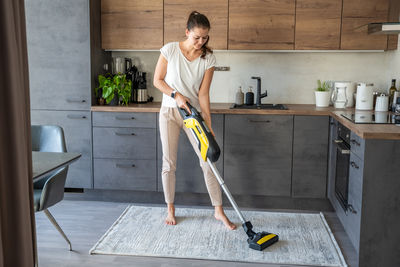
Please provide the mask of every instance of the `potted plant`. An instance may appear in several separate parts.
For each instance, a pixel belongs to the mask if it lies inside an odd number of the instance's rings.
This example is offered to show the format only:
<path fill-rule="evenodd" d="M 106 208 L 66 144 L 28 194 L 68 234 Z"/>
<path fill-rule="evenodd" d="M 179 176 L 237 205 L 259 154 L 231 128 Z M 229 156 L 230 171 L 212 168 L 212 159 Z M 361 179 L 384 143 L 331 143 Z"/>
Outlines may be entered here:
<path fill-rule="evenodd" d="M 106 104 L 113 105 L 123 104 L 128 105 L 129 100 L 131 96 L 131 89 L 132 81 L 126 79 L 126 75 L 119 73 L 115 75 L 108 74 L 104 75 L 99 74 L 98 78 L 99 86 L 95 90 L 96 96 L 99 96 L 99 90 L 101 90 L 101 97 L 105 100 Z"/>
<path fill-rule="evenodd" d="M 330 94 L 329 84 L 327 81 L 323 82 L 320 81 L 322 80 L 318 80 L 317 83 L 318 83 L 318 87 L 317 87 L 315 92 L 316 102 L 316 106 L 319 107 L 329 107 L 330 97 L 331 92 Z"/>

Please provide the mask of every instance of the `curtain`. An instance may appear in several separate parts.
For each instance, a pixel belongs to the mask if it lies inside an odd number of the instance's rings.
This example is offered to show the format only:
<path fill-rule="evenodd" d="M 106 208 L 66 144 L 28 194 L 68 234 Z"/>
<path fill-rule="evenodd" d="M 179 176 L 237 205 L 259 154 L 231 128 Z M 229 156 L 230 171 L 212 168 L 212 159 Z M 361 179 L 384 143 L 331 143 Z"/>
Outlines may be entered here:
<path fill-rule="evenodd" d="M 37 258 L 36 247 L 35 219 L 33 205 L 32 169 L 31 152 L 29 81 L 25 20 L 24 0 L 0 0 L 0 7 L 0 267 L 17 267 L 34 266 Z"/>

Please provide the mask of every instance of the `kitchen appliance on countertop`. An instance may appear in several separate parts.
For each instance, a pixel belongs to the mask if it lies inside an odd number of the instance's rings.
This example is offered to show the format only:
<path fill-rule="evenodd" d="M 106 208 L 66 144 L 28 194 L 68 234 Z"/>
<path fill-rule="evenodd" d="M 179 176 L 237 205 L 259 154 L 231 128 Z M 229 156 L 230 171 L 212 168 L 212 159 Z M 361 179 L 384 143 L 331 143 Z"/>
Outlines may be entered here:
<path fill-rule="evenodd" d="M 350 84 L 350 82 L 335 82 L 334 85 L 334 87 L 331 98 L 333 104 L 336 109 L 341 109 L 346 108 L 348 102 L 347 93 L 346 91 Z"/>
<path fill-rule="evenodd" d="M 376 111 L 374 112 L 362 112 L 355 111 L 354 113 L 352 112 L 346 112 L 341 114 L 341 116 L 347 119 L 356 124 L 393 124 L 400 125 L 400 114 L 396 114 L 389 112 Z"/>
<path fill-rule="evenodd" d="M 137 103 L 147 103 L 148 101 L 147 85 L 146 78 L 146 72 L 138 72 L 138 77 L 137 96 Z"/>
<path fill-rule="evenodd" d="M 374 100 L 373 93 L 373 83 L 368 83 L 359 82 L 357 85 L 356 108 L 358 110 L 372 110 L 373 108 L 373 98 Z"/>

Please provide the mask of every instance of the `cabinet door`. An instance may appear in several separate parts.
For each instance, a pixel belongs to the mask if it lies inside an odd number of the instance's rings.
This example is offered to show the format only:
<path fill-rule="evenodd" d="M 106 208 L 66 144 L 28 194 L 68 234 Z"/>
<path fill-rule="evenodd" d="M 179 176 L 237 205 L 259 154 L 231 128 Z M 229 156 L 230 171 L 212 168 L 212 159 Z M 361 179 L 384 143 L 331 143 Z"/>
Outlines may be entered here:
<path fill-rule="evenodd" d="M 195 152 L 186 135 L 182 129 L 180 136 L 178 148 L 176 178 L 176 192 L 184 192 L 207 193 L 207 188 L 206 188 L 203 174 L 198 157 Z M 224 159 L 223 138 L 223 125 L 224 115 L 220 114 L 212 114 L 212 127 L 216 136 L 216 140 L 221 150 L 221 154 L 219 159 L 216 164 L 217 167 L 221 175 L 223 175 L 223 163 Z M 162 148 L 160 139 L 158 135 L 158 191 L 163 191 L 161 178 L 162 158 Z"/>
<path fill-rule="evenodd" d="M 185 32 L 187 20 L 189 13 L 195 10 L 206 15 L 209 20 L 211 25 L 211 29 L 209 34 L 210 38 L 209 44 L 212 49 L 227 50 L 228 18 L 228 0 L 213 1 L 213 0 L 198 1 L 192 0 L 164 0 L 164 44 L 169 42 L 185 40 Z"/>
<path fill-rule="evenodd" d="M 62 0 L 26 0 L 25 2 L 28 52 L 31 108 L 36 109 L 79 110 L 89 110 L 91 98 L 90 63 L 89 0 L 66 1 Z"/>
<path fill-rule="evenodd" d="M 331 118 L 330 119 L 330 123 L 329 144 L 329 148 L 328 169 L 328 188 L 327 186 L 328 194 L 327 192 L 328 197 L 331 201 L 331 203 L 333 203 L 335 196 L 334 190 L 336 170 L 336 164 L 337 150 L 335 145 L 334 144 L 334 140 L 337 139 L 337 123 L 338 123 L 335 119 Z"/>
<path fill-rule="evenodd" d="M 329 117 L 327 116 L 294 116 L 294 123 L 293 157 L 292 184 L 292 196 L 295 197 L 322 198 L 326 197 L 327 168 L 328 156 L 328 145 Z"/>
<path fill-rule="evenodd" d="M 163 41 L 163 0 L 102 0 L 101 5 L 101 18 L 102 40 L 102 49 L 158 49 L 162 47 Z"/>
<path fill-rule="evenodd" d="M 226 183 L 233 194 L 257 195 L 278 196 L 291 196 L 291 178 L 293 126 L 293 116 L 287 115 L 225 115 L 225 122 L 224 149 L 224 172 Z"/>
<path fill-rule="evenodd" d="M 374 50 L 380 50 L 387 49 L 387 35 L 368 35 L 366 24 L 374 22 L 384 22 L 388 20 L 389 2 L 388 0 L 343 0 L 342 26 L 341 41 L 341 49 Z"/>
<path fill-rule="evenodd" d="M 229 30 L 228 49 L 252 49 L 256 50 L 273 49 L 282 49 L 287 50 L 294 49 L 294 36 L 295 14 L 295 0 L 284 0 L 280 1 L 272 0 L 250 0 L 246 1 L 238 0 L 229 0 Z"/>
<path fill-rule="evenodd" d="M 339 49 L 340 43 L 340 34 L 341 18 L 342 0 L 333 0 L 329 1 L 323 0 L 296 0 L 296 7 L 295 49 Z"/>
<path fill-rule="evenodd" d="M 91 142 L 91 125 L 90 112 L 70 111 L 55 111 L 33 110 L 31 112 L 31 125 L 58 125 L 62 127 L 64 131 L 67 147 L 67 151 L 72 152 L 81 153 L 82 155 L 80 159 L 71 165 L 69 166 L 67 179 L 66 182 L 66 187 L 75 188 L 92 188 L 92 171 L 91 151 L 92 147 Z"/>

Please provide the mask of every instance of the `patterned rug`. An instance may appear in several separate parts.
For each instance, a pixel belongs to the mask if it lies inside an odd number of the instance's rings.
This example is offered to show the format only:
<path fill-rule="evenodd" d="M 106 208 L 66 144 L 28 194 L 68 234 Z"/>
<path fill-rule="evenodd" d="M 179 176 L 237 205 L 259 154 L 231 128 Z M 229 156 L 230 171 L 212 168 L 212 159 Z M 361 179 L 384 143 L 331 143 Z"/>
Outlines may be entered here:
<path fill-rule="evenodd" d="M 260 252 L 248 248 L 247 237 L 243 230 L 236 214 L 233 210 L 226 210 L 226 214 L 238 225 L 238 229 L 234 231 L 228 230 L 218 221 L 214 219 L 212 209 L 176 208 L 177 225 L 173 226 L 165 225 L 164 220 L 166 209 L 159 207 L 147 207 L 130 205 L 122 214 L 111 227 L 100 239 L 89 252 L 93 254 L 126 255 L 199 259 L 280 264 L 290 264 L 314 266 L 347 266 L 340 250 L 322 213 L 297 213 L 275 212 L 243 211 L 244 217 L 252 222 L 255 232 L 265 231 L 274 233 L 279 235 L 280 241 Z"/>

